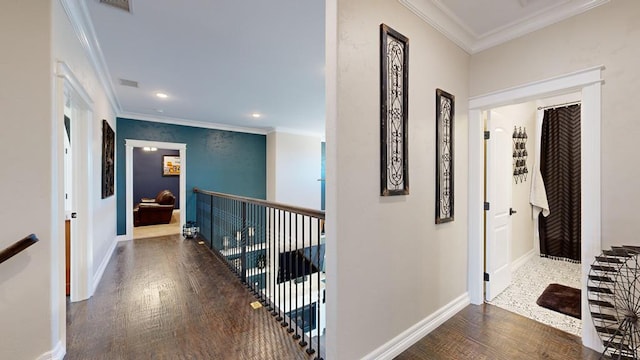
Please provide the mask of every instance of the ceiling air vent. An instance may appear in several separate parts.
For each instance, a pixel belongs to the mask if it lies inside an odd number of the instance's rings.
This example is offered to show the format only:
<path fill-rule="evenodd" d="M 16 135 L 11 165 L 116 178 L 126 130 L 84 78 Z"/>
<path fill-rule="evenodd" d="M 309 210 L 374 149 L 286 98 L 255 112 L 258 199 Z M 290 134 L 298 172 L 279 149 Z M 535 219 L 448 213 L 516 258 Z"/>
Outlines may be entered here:
<path fill-rule="evenodd" d="M 130 12 L 130 1 L 128 0 L 100 0 L 100 2 L 109 5 L 119 8 L 128 12 Z"/>
<path fill-rule="evenodd" d="M 119 79 L 120 85 L 125 86 L 131 87 L 138 88 L 138 82 L 136 81 L 125 79 Z"/>

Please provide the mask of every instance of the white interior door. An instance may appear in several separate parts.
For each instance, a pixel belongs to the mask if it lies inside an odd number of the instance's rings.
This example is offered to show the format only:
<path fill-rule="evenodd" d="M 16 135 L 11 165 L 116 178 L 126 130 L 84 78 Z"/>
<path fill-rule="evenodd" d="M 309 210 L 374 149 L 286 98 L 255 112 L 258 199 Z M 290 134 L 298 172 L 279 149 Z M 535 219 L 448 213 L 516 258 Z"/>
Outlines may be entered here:
<path fill-rule="evenodd" d="M 490 301 L 503 291 L 511 282 L 510 260 L 511 254 L 511 214 L 512 192 L 512 139 L 513 129 L 511 120 L 494 111 L 488 111 L 487 116 L 487 129 L 490 133 L 490 137 L 486 142 L 486 200 L 489 204 L 489 210 L 485 210 L 486 220 L 485 271 L 488 275 L 489 280 L 485 282 L 485 300 Z"/>

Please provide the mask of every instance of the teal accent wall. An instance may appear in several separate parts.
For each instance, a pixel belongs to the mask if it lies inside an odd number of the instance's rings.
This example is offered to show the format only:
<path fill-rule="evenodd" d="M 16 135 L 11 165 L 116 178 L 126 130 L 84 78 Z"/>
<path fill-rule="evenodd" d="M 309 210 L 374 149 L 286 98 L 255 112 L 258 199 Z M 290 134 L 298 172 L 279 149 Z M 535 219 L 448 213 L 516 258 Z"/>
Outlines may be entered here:
<path fill-rule="evenodd" d="M 266 199 L 266 136 L 260 135 L 160 123 L 122 118 L 117 118 L 116 134 L 117 235 L 126 234 L 126 171 L 125 164 L 126 158 L 125 139 L 181 143 L 185 143 L 187 168 L 186 179 L 186 220 L 195 220 L 195 206 L 196 196 L 192 191 L 194 187 L 214 191 L 262 199 Z"/>

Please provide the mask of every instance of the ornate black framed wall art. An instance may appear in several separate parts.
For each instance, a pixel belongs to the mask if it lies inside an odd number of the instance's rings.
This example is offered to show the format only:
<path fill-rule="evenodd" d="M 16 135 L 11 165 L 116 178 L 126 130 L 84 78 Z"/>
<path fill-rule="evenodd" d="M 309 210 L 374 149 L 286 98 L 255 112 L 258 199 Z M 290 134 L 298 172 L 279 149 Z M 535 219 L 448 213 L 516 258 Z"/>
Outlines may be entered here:
<path fill-rule="evenodd" d="M 409 195 L 408 158 L 408 78 L 409 42 L 407 38 L 384 24 L 380 24 L 380 31 L 381 51 L 380 55 L 381 77 L 381 163 L 380 173 L 381 177 L 381 196 Z"/>
<path fill-rule="evenodd" d="M 436 211 L 435 224 L 449 222 L 454 220 L 454 129 L 455 97 L 452 95 L 440 89 L 436 89 L 436 200 L 435 205 Z"/>
<path fill-rule="evenodd" d="M 107 120 L 103 120 L 102 125 L 102 199 L 106 198 L 114 194 L 114 176 L 115 154 L 115 135 Z"/>

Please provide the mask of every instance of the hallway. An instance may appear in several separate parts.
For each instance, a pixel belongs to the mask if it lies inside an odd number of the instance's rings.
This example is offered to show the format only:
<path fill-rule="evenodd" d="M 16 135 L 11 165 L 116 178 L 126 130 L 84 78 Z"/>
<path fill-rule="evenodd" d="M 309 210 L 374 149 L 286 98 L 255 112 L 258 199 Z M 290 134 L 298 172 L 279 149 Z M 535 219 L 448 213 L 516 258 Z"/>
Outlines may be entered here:
<path fill-rule="evenodd" d="M 226 266 L 205 247 L 192 240 L 184 240 L 178 235 L 173 235 L 119 243 L 94 296 L 86 301 L 68 304 L 67 321 L 67 359 L 191 359 L 276 360 L 313 359 L 300 350 L 299 346 L 272 318 L 264 308 L 254 310 L 248 305 L 255 300 Z M 581 346 L 579 338 L 490 305 L 476 306 L 470 305 L 396 358 L 399 359 L 597 359 L 600 355 Z"/>
<path fill-rule="evenodd" d="M 309 359 L 297 343 L 272 318 L 264 308 L 253 310 L 249 304 L 255 300 L 236 277 L 205 247 L 192 240 L 183 240 L 179 234 L 119 243 L 94 296 L 87 301 L 67 304 L 67 360 L 80 359 Z"/>

